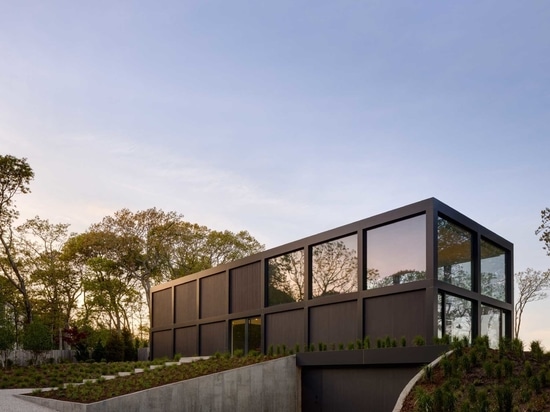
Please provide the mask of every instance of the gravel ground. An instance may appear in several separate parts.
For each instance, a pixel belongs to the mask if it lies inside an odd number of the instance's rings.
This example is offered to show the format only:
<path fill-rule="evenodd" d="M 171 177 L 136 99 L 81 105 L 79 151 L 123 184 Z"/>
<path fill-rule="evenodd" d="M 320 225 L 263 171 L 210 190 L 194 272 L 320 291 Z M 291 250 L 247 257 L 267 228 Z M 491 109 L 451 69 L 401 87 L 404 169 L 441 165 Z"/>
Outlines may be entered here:
<path fill-rule="evenodd" d="M 32 403 L 16 397 L 13 395 L 20 394 L 24 394 L 32 392 L 32 389 L 5 389 L 0 391 L 0 412 L 51 412 L 52 409 Z"/>

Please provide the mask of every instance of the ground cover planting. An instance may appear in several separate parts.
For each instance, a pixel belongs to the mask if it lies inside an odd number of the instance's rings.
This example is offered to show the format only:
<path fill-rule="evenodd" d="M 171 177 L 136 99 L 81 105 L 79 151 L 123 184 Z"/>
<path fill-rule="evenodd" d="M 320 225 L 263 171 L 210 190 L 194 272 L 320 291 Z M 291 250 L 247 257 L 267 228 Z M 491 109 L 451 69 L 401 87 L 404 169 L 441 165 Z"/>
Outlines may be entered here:
<path fill-rule="evenodd" d="M 282 356 L 278 355 L 270 356 L 258 355 L 237 357 L 219 354 L 208 359 L 199 360 L 189 363 L 159 367 L 151 370 L 148 365 L 136 366 L 144 371 L 124 376 L 120 376 L 114 379 L 106 379 L 99 376 L 91 377 L 85 379 L 98 379 L 94 382 L 89 381 L 80 385 L 72 384 L 49 391 L 34 390 L 31 395 L 74 402 L 90 403 L 117 396 L 193 378 L 262 362 Z"/>
<path fill-rule="evenodd" d="M 405 401 L 402 412 L 445 412 L 449 411 L 470 412 L 484 412 L 497 411 L 501 412 L 550 411 L 550 353 L 545 353 L 537 341 L 532 342 L 528 351 L 524 351 L 523 342 L 518 339 L 501 341 L 498 349 L 490 349 L 487 337 L 479 337 L 470 347 L 465 341 L 456 341 L 452 344 L 453 352 L 444 358 L 433 368 L 425 367 L 423 377 L 415 386 Z"/>

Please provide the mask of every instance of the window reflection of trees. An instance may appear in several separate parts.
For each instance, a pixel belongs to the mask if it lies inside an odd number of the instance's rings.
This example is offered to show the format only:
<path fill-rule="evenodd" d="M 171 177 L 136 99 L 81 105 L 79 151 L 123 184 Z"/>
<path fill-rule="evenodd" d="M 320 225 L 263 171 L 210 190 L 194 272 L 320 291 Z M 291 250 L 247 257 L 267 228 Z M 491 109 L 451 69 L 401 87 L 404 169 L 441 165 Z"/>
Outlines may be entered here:
<path fill-rule="evenodd" d="M 304 298 L 304 251 L 301 250 L 279 256 L 268 260 L 268 304 L 272 305 L 302 301 Z"/>
<path fill-rule="evenodd" d="M 490 347 L 494 349 L 498 348 L 499 343 L 500 339 L 504 334 L 502 333 L 504 332 L 503 323 L 504 315 L 500 309 L 499 309 L 483 305 L 481 307 L 481 335 L 486 335 L 489 339 L 489 343 Z"/>
<path fill-rule="evenodd" d="M 426 215 L 420 215 L 367 231 L 367 262 L 366 283 L 367 289 L 375 288 L 418 281 L 426 279 L 426 234 L 425 230 L 426 222 Z"/>
<path fill-rule="evenodd" d="M 369 268 L 366 275 L 368 288 L 376 288 L 393 285 L 407 283 L 420 280 L 423 280 L 427 277 L 425 271 L 414 270 L 412 269 L 407 269 L 401 270 L 389 276 L 383 276 L 379 273 L 378 269 Z"/>
<path fill-rule="evenodd" d="M 438 219 L 438 279 L 466 289 L 471 290 L 472 237 L 471 233 L 452 223 L 440 217 Z"/>
<path fill-rule="evenodd" d="M 499 247 L 482 239 L 481 244 L 481 293 L 499 300 L 505 301 L 506 297 L 506 288 L 505 281 L 506 277 L 505 270 L 505 251 Z"/>
<path fill-rule="evenodd" d="M 325 243 L 312 247 L 312 293 L 313 297 L 317 297 L 335 294 L 349 293 L 357 290 L 357 250 L 345 244 L 352 242 L 356 245 L 356 235 L 345 238 Z"/>
<path fill-rule="evenodd" d="M 472 322 L 472 305 L 471 301 L 449 295 L 445 295 L 444 298 L 440 293 L 439 298 L 439 308 L 438 317 L 439 335 L 445 334 L 454 337 L 461 338 L 465 337 L 471 342 Z M 443 318 L 444 320 L 444 328 L 442 328 L 443 324 Z"/>

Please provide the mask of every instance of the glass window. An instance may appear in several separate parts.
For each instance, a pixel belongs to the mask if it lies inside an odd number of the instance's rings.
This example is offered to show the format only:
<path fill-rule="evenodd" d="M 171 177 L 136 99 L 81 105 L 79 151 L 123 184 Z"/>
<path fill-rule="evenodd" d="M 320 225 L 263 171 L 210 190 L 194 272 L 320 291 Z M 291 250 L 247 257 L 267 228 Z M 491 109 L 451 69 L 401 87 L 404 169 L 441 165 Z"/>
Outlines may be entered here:
<path fill-rule="evenodd" d="M 471 290 L 472 286 L 472 234 L 458 225 L 454 224 L 443 218 L 438 217 L 438 279 L 466 289 Z"/>
<path fill-rule="evenodd" d="M 472 333 L 472 305 L 471 301 L 446 294 L 445 295 L 439 294 L 438 323 L 438 336 L 447 335 L 454 337 L 461 338 L 466 337 L 471 343 Z"/>
<path fill-rule="evenodd" d="M 484 305 L 481 305 L 481 335 L 487 335 L 489 339 L 489 344 L 492 349 L 497 349 L 499 345 L 500 338 L 504 336 L 504 320 L 505 316 L 501 309 L 499 309 Z"/>
<path fill-rule="evenodd" d="M 313 246 L 311 250 L 312 260 L 312 297 L 317 297 L 336 294 L 347 293 L 357 291 L 357 234 Z"/>
<path fill-rule="evenodd" d="M 304 250 L 300 250 L 269 259 L 268 260 L 268 305 L 274 305 L 293 302 L 303 301 L 304 297 Z"/>
<path fill-rule="evenodd" d="M 238 319 L 240 320 L 235 320 L 231 322 L 232 337 L 231 344 L 231 350 L 233 354 L 237 350 L 241 350 L 244 354 L 245 350 L 245 337 L 246 319 Z"/>
<path fill-rule="evenodd" d="M 499 247 L 483 239 L 481 241 L 481 293 L 499 300 L 505 301 L 506 297 L 506 276 L 505 251 Z"/>
<path fill-rule="evenodd" d="M 426 278 L 426 218 L 424 214 L 415 217 L 373 229 L 367 231 L 367 263 L 366 286 L 369 289 L 421 280 Z"/>
<path fill-rule="evenodd" d="M 259 317 L 234 320 L 231 323 L 231 352 L 233 353 L 237 350 L 241 350 L 243 354 L 247 354 L 249 351 L 253 350 L 261 352 L 261 318 Z"/>

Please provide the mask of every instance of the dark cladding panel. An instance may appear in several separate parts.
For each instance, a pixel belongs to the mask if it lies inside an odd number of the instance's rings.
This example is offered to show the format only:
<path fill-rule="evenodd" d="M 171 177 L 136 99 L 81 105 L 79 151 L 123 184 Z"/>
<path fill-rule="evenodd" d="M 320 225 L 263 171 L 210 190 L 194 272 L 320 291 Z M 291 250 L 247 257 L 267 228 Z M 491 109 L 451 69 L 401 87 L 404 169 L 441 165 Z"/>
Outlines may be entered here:
<path fill-rule="evenodd" d="M 172 347 L 172 330 L 167 330 L 165 331 L 153 332 L 152 336 L 153 344 L 153 358 L 167 357 L 171 358 L 173 356 Z"/>
<path fill-rule="evenodd" d="M 182 355 L 183 356 L 194 356 L 198 355 L 198 335 L 196 326 L 190 326 L 192 327 L 180 328 L 175 330 L 175 345 L 174 352 Z"/>
<path fill-rule="evenodd" d="M 310 308 L 310 343 L 317 343 L 322 342 L 329 345 L 334 344 L 354 342 L 357 338 L 357 305 L 356 301 L 347 302 Z"/>
<path fill-rule="evenodd" d="M 175 287 L 175 323 L 179 323 L 184 322 L 198 320 L 197 311 L 197 294 L 196 281 L 192 281 Z"/>
<path fill-rule="evenodd" d="M 261 266 L 260 262 L 255 262 L 255 263 L 230 270 L 231 288 L 231 312 L 233 313 L 250 310 L 259 309 L 261 306 Z"/>
<path fill-rule="evenodd" d="M 172 288 L 167 288 L 152 294 L 152 327 L 172 326 Z"/>
<path fill-rule="evenodd" d="M 228 295 L 226 277 L 226 272 L 222 273 L 200 279 L 200 316 L 202 319 L 215 316 L 226 315 L 227 313 L 227 303 Z"/>
<path fill-rule="evenodd" d="M 369 336 L 374 341 L 379 338 L 384 338 L 388 336 L 399 340 L 403 335 L 409 343 L 418 335 L 430 340 L 433 336 L 425 336 L 426 326 L 426 313 L 425 290 L 420 290 L 412 292 L 371 298 L 364 300 L 364 326 L 365 336 Z"/>
<path fill-rule="evenodd" d="M 302 411 L 392 411 L 395 404 L 403 388 L 418 372 L 419 366 L 405 366 L 400 367 L 378 368 L 302 368 Z"/>
<path fill-rule="evenodd" d="M 226 341 L 226 337 L 227 329 L 226 322 L 218 322 L 216 323 L 200 325 L 200 355 L 205 356 L 212 355 L 217 352 L 227 352 Z"/>
<path fill-rule="evenodd" d="M 286 312 L 275 313 L 266 315 L 266 334 L 265 339 L 267 348 L 270 346 L 285 345 L 289 348 L 294 348 L 296 344 L 299 344 L 301 348 L 307 343 L 304 334 L 304 310 L 300 309 Z"/>

